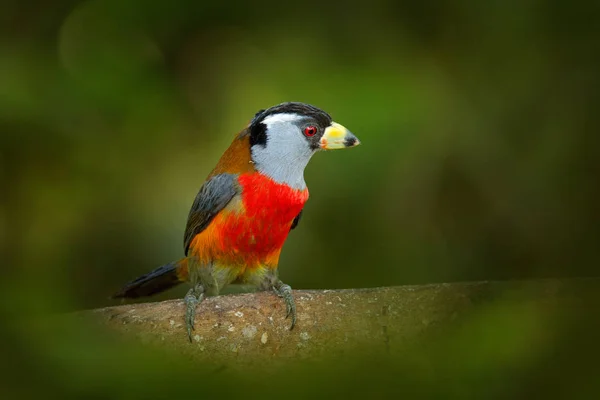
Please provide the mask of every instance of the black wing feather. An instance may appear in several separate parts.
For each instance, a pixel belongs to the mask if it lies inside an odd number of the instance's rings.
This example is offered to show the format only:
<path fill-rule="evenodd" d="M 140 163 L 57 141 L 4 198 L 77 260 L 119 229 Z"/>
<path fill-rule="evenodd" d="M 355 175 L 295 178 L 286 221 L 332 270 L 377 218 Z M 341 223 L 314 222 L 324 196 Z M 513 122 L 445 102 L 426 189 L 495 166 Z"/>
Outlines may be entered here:
<path fill-rule="evenodd" d="M 190 245 L 195 236 L 204 230 L 212 220 L 232 199 L 240 191 L 234 174 L 223 173 L 212 177 L 203 184 L 198 193 L 191 208 L 188 219 L 184 237 L 184 244 L 185 254 L 187 255 Z"/>
<path fill-rule="evenodd" d="M 290 228 L 290 231 L 294 229 L 298 224 L 301 218 L 303 211 L 302 209 L 297 216 L 294 219 Z"/>

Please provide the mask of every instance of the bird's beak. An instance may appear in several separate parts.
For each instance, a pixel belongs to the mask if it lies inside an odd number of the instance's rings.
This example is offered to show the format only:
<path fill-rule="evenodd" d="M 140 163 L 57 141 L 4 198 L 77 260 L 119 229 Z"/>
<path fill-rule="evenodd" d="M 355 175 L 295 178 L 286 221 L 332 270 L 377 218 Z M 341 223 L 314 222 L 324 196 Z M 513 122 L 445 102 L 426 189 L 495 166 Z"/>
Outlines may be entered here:
<path fill-rule="evenodd" d="M 322 137 L 320 140 L 320 145 L 321 149 L 329 150 L 347 148 L 356 146 L 360 144 L 360 143 L 356 136 L 355 136 L 343 126 L 337 123 L 332 122 L 330 126 L 326 128 Z"/>

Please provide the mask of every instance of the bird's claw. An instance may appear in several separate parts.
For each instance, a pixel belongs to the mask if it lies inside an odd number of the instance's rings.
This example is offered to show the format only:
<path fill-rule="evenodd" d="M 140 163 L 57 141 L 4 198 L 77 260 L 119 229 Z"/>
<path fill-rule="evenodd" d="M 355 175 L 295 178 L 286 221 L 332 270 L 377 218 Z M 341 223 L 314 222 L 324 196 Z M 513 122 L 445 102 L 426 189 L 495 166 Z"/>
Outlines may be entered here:
<path fill-rule="evenodd" d="M 273 287 L 278 296 L 283 298 L 285 302 L 286 306 L 286 319 L 291 316 L 292 322 L 290 328 L 291 331 L 296 323 L 296 307 L 294 298 L 292 294 L 292 290 L 290 286 L 282 283 L 277 286 Z"/>
<path fill-rule="evenodd" d="M 195 287 L 190 289 L 186 295 L 184 299 L 186 306 L 185 320 L 189 341 L 192 342 L 192 331 L 196 329 L 194 325 L 196 310 L 197 305 L 203 300 L 204 296 L 204 292 L 202 286 L 198 285 Z"/>

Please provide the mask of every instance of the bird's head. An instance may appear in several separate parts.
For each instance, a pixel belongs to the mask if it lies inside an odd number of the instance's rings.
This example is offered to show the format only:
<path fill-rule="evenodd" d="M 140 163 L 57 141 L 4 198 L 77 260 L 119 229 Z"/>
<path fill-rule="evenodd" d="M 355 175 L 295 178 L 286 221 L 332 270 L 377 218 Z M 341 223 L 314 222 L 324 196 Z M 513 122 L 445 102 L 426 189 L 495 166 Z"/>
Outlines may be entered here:
<path fill-rule="evenodd" d="M 250 136 L 251 156 L 257 170 L 278 182 L 287 184 L 298 189 L 305 187 L 303 176 L 304 169 L 315 152 L 322 150 L 329 150 L 347 148 L 356 146 L 361 143 L 351 132 L 341 125 L 333 121 L 329 114 L 316 107 L 304 103 L 292 102 L 287 102 L 259 111 L 249 125 L 248 130 Z"/>

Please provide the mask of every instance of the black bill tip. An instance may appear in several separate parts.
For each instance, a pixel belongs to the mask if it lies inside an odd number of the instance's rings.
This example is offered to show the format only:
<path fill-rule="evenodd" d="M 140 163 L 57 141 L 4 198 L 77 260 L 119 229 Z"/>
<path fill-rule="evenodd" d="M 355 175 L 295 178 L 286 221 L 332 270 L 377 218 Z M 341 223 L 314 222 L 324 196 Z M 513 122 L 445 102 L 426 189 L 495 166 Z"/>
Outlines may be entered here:
<path fill-rule="evenodd" d="M 352 137 L 352 136 L 345 139 L 344 144 L 345 147 L 353 147 L 359 144 L 360 143 L 358 139 L 356 137 Z"/>

